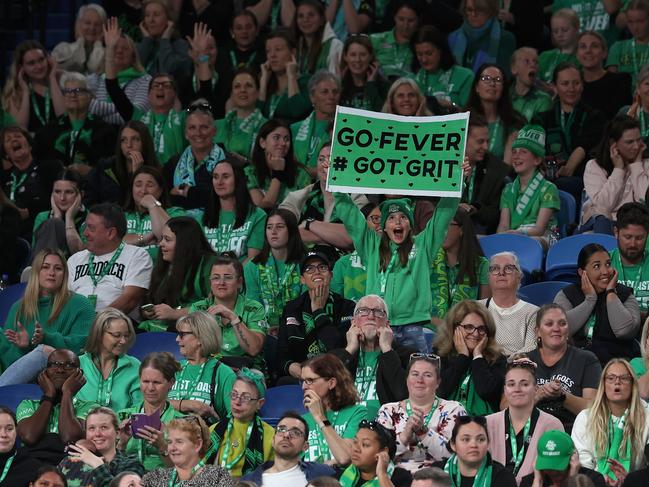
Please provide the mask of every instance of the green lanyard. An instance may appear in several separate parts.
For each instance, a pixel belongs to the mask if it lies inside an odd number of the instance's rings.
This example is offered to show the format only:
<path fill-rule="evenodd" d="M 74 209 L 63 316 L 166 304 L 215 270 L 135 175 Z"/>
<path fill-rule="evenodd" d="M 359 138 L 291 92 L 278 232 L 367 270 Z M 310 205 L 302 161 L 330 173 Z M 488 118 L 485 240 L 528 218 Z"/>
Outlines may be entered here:
<path fill-rule="evenodd" d="M 477 167 L 474 167 L 471 176 L 469 180 L 466 196 L 466 202 L 467 204 L 471 204 L 473 200 L 473 195 L 476 176 Z"/>
<path fill-rule="evenodd" d="M 525 447 L 529 434 L 531 426 L 531 416 L 527 421 L 524 426 L 523 431 L 523 444 L 519 452 L 516 435 L 512 424 L 511 417 L 509 417 L 509 432 L 510 442 L 512 454 L 514 461 L 514 467 L 513 474 L 516 476 L 523 462 L 524 457 L 526 448 Z"/>
<path fill-rule="evenodd" d="M 644 267 L 641 262 L 638 266 L 638 270 L 636 271 L 635 276 L 631 279 L 626 279 L 624 267 L 621 261 L 621 257 L 619 252 L 614 255 L 613 260 L 613 266 L 620 270 L 619 271 L 621 275 L 623 283 L 634 283 L 639 283 L 645 280 L 642 275 Z M 632 285 L 629 287 L 633 287 Z"/>
<path fill-rule="evenodd" d="M 6 462 L 1 475 L 0 476 L 0 483 L 4 481 L 17 454 L 18 453 L 14 453 Z"/>
<path fill-rule="evenodd" d="M 104 266 L 100 274 L 98 276 L 95 272 L 94 265 L 94 259 L 95 255 L 92 253 L 90 253 L 88 268 L 89 275 L 92 281 L 95 288 L 96 288 L 98 284 L 108 273 L 121 254 L 124 247 L 124 243 L 120 241 L 120 243 L 110 260 Z"/>
<path fill-rule="evenodd" d="M 436 397 L 434 402 L 429 412 L 426 416 L 423 421 L 423 425 L 428 429 L 428 425 L 434 413 L 438 406 L 439 402 L 439 398 Z M 408 398 L 405 402 L 405 406 L 407 415 L 409 418 L 412 414 L 412 410 L 411 403 Z"/>
<path fill-rule="evenodd" d="M 586 323 L 586 337 L 588 342 L 592 342 L 592 338 L 594 333 L 594 329 L 596 320 L 596 317 L 593 310 L 593 312 Z"/>
<path fill-rule="evenodd" d="M 641 57 L 641 62 L 638 62 L 637 56 L 636 43 L 635 38 L 631 40 L 631 44 L 633 68 L 634 77 L 637 77 L 641 67 L 645 66 L 647 62 L 647 52 L 649 48 L 646 48 L 643 55 Z"/>
<path fill-rule="evenodd" d="M 275 112 L 281 100 L 282 95 L 273 94 L 270 98 L 269 103 L 270 103 L 269 110 L 269 114 L 268 119 L 273 118 Z"/>
<path fill-rule="evenodd" d="M 365 359 L 365 352 L 361 351 L 359 353 L 359 359 L 357 367 L 357 374 L 356 379 L 358 379 L 358 371 L 361 370 L 363 371 L 363 376 L 364 380 L 360 383 L 357 381 L 355 381 L 355 385 L 357 389 L 359 396 L 361 400 L 372 400 L 377 399 L 376 397 L 372 398 L 366 397 L 370 391 L 372 382 L 376 380 L 376 372 L 378 365 L 378 357 L 369 374 L 366 374 Z"/>
<path fill-rule="evenodd" d="M 142 438 L 134 438 L 137 442 L 137 452 L 140 463 L 144 464 L 144 456 L 145 440 Z M 159 417 L 162 417 L 167 411 L 171 404 L 167 402 L 165 408 Z M 145 413 L 144 402 L 143 402 L 141 407 L 138 413 Z M 162 419 L 161 422 L 162 424 Z"/>
<path fill-rule="evenodd" d="M 573 107 L 573 109 L 566 118 L 564 114 L 559 107 L 559 118 L 562 132 L 566 140 L 568 146 L 567 150 L 570 151 L 572 148 L 572 137 L 571 130 L 574 123 L 576 108 L 577 107 Z"/>
<path fill-rule="evenodd" d="M 640 110 L 639 117 L 641 128 L 641 134 L 643 138 L 646 138 L 649 134 L 649 128 L 647 125 L 645 112 L 643 107 L 642 106 L 638 109 Z"/>
<path fill-rule="evenodd" d="M 250 439 L 252 430 L 255 421 L 254 418 L 249 424 L 246 431 L 245 441 L 241 452 L 230 462 L 227 461 L 230 451 L 231 441 L 227 441 L 226 438 L 229 440 L 232 433 L 234 420 L 232 419 L 228 420 L 228 424 L 223 441 L 225 443 L 221 457 L 221 467 L 225 468 L 226 470 L 231 471 L 235 465 L 239 462 L 244 455 L 247 446 Z"/>
<path fill-rule="evenodd" d="M 499 118 L 493 125 L 493 134 L 490 138 L 488 148 L 489 152 L 493 152 L 498 144 L 502 143 L 502 137 L 501 133 L 502 129 L 502 123 Z"/>
<path fill-rule="evenodd" d="M 16 190 L 21 186 L 22 186 L 28 176 L 27 172 L 20 176 L 20 178 L 16 178 L 15 172 L 11 174 L 11 185 L 10 194 L 9 198 L 13 201 L 15 197 Z"/>
<path fill-rule="evenodd" d="M 204 369 L 208 361 L 205 361 L 201 366 L 196 380 L 194 381 L 192 389 L 188 393 L 188 394 L 185 400 L 191 400 L 194 393 L 203 374 Z M 182 370 L 180 380 L 178 381 L 185 381 L 185 375 L 187 367 L 191 364 L 187 363 L 186 367 Z"/>
<path fill-rule="evenodd" d="M 50 117 L 50 109 L 51 109 L 49 88 L 46 88 L 45 93 L 45 119 L 42 115 L 35 96 L 30 84 L 30 96 L 33 109 L 36 116 L 44 127 L 49 121 Z"/>
<path fill-rule="evenodd" d="M 97 397 L 97 403 L 103 406 L 108 407 L 111 401 L 113 382 L 114 374 L 117 367 L 117 360 L 108 377 L 104 380 L 100 369 L 100 375 L 101 377 L 98 390 Z"/>
<path fill-rule="evenodd" d="M 471 379 L 470 367 L 465 374 L 463 381 L 459 388 L 459 394 L 458 401 L 466 406 L 467 396 L 468 384 Z M 452 302 L 449 297 L 449 307 Z"/>
<path fill-rule="evenodd" d="M 239 63 L 235 54 L 233 50 L 231 50 L 230 53 L 230 57 L 232 66 L 235 70 L 240 69 L 245 67 L 246 68 L 250 67 L 254 60 L 256 56 L 257 52 L 253 52 L 252 54 L 245 63 Z"/>
<path fill-rule="evenodd" d="M 392 270 L 396 262 L 397 258 L 397 251 L 395 250 L 392 254 L 391 258 L 387 267 L 385 271 L 379 274 L 380 284 L 380 295 L 381 297 L 385 296 L 388 275 Z"/>
<path fill-rule="evenodd" d="M 169 480 L 168 487 L 173 487 L 177 485 L 180 485 L 185 482 L 181 480 L 179 483 L 177 480 L 177 470 L 174 468 Z M 203 461 L 199 461 L 198 464 L 193 467 L 190 473 L 190 479 L 193 478 L 194 474 L 205 465 Z"/>

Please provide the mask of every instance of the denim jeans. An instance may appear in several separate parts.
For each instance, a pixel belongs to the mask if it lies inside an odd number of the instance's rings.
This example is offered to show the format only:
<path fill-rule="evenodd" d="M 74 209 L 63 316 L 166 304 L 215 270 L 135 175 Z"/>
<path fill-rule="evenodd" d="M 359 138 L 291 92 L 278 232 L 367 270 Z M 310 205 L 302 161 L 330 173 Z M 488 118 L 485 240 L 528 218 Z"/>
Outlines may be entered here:
<path fill-rule="evenodd" d="M 394 341 L 405 347 L 407 347 L 415 349 L 422 353 L 430 353 L 432 349 L 432 340 L 433 332 L 422 325 L 416 324 L 410 325 L 393 326 Z"/>
<path fill-rule="evenodd" d="M 38 345 L 36 348 L 11 364 L 0 376 L 0 386 L 20 384 L 24 384 L 32 382 L 47 365 L 48 357 L 43 351 L 44 345 Z"/>

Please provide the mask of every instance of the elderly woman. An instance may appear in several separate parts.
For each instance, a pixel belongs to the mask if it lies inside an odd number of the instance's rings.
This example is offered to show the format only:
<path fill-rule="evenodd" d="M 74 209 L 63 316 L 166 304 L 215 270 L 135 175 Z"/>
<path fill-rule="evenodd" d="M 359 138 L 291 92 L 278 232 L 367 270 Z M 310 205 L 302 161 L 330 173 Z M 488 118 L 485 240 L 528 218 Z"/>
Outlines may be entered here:
<path fill-rule="evenodd" d="M 622 359 L 612 359 L 603 369 L 596 395 L 590 407 L 580 412 L 575 421 L 571 435 L 579 455 L 579 461 L 583 467 L 594 469 L 603 475 L 609 484 L 611 480 L 623 480 L 627 473 L 645 467 L 647 463 L 644 452 L 649 439 L 649 407 L 640 397 L 637 379 L 629 363 Z"/>
<path fill-rule="evenodd" d="M 226 469 L 216 465 L 205 465 L 203 458 L 210 448 L 211 444 L 209 428 L 199 416 L 191 415 L 186 417 L 172 420 L 167 426 L 168 446 L 167 452 L 173 464 L 170 468 L 159 468 L 147 473 L 142 480 L 142 485 L 148 487 L 164 487 L 181 485 L 200 487 L 234 487 L 234 481 Z"/>
<path fill-rule="evenodd" d="M 98 313 L 88 335 L 85 347 L 85 353 L 79 357 L 80 366 L 86 380 L 85 384 L 75 397 L 82 400 L 88 401 L 117 410 L 126 408 L 141 400 L 138 371 L 140 364 L 140 360 L 126 354 L 135 341 L 135 332 L 130 318 L 120 311 L 114 308 L 107 308 Z"/>
<path fill-rule="evenodd" d="M 398 78 L 391 86 L 387 94 L 382 110 L 385 113 L 394 114 L 404 116 L 429 116 L 433 113 L 427 108 L 426 100 L 415 80 L 408 78 Z"/>
<path fill-rule="evenodd" d="M 330 140 L 329 130 L 333 121 L 340 98 L 341 87 L 339 78 L 326 70 L 318 70 L 310 79 L 308 85 L 308 91 L 314 110 L 306 119 L 291 125 L 291 130 L 293 138 L 293 150 L 296 161 L 304 166 L 312 177 L 317 176 L 317 164 L 319 152 L 323 145 Z"/>
<path fill-rule="evenodd" d="M 496 342 L 503 348 L 503 352 L 506 356 L 519 352 L 526 352 L 532 350 L 536 347 L 536 340 L 533 329 L 533 320 L 538 307 L 518 298 L 517 294 L 523 275 L 518 257 L 513 252 L 502 252 L 491 256 L 489 263 L 489 285 L 491 292 L 491 297 L 479 302 L 485 305 L 493 317 L 496 327 Z"/>
<path fill-rule="evenodd" d="M 492 315 L 483 305 L 475 301 L 465 300 L 452 307 L 446 316 L 443 327 L 439 328 L 434 342 L 441 359 L 441 382 L 438 391 L 440 396 L 460 402 L 470 415 L 485 415 L 499 410 L 502 391 L 506 360 L 495 339 L 496 329 Z"/>
<path fill-rule="evenodd" d="M 102 28 L 107 19 L 107 14 L 103 7 L 95 2 L 80 6 L 75 25 L 75 41 L 71 43 L 62 42 L 55 46 L 51 55 L 56 59 L 60 68 L 66 71 L 71 71 L 85 74 L 102 72 L 103 68 L 105 50 L 102 41 L 103 35 Z"/>
<path fill-rule="evenodd" d="M 378 411 L 377 421 L 397 434 L 397 450 L 395 464 L 408 470 L 413 471 L 449 457 L 448 443 L 458 417 L 466 415 L 466 411 L 460 403 L 439 398 L 436 393 L 440 382 L 440 367 L 439 358 L 432 354 L 412 354 L 407 371 L 408 398 L 402 401 L 384 404 Z"/>
<path fill-rule="evenodd" d="M 221 328 L 212 316 L 204 312 L 194 312 L 178 320 L 176 326 L 178 336 L 176 340 L 179 344 L 180 352 L 185 358 L 181 363 L 181 370 L 176 373 L 176 380 L 169 394 L 169 398 L 174 408 L 181 413 L 194 413 L 207 418 L 211 423 L 230 414 L 230 403 L 228 399 L 236 376 L 232 369 L 215 358 L 214 355 L 220 353 L 222 342 Z"/>
<path fill-rule="evenodd" d="M 601 366 L 596 356 L 591 352 L 579 349 L 569 344 L 569 329 L 566 314 L 562 307 L 552 303 L 543 306 L 536 314 L 535 334 L 539 347 L 528 354 L 529 358 L 537 364 L 537 388 L 535 401 L 540 409 L 560 419 L 567 431 L 571 430 L 576 415 L 582 410 L 586 408 L 595 396 L 601 370 Z"/>
<path fill-rule="evenodd" d="M 65 72 L 60 79 L 60 84 L 66 112 L 52 123 L 39 130 L 35 136 L 35 142 L 36 154 L 38 158 L 59 160 L 66 166 L 85 176 L 99 163 L 100 159 L 109 157 L 112 152 L 112 144 L 106 142 L 116 140 L 116 128 L 89 114 L 89 108 L 93 95 L 88 87 L 88 83 L 85 76 L 76 72 Z"/>
<path fill-rule="evenodd" d="M 512 54 L 516 47 L 516 40 L 511 32 L 504 29 L 498 18 L 500 3 L 496 0 L 462 0 L 460 10 L 464 16 L 464 22 L 460 28 L 449 35 L 449 45 L 458 64 L 471 69 L 476 73 L 483 63 L 493 63 L 505 67 L 509 67 Z"/>

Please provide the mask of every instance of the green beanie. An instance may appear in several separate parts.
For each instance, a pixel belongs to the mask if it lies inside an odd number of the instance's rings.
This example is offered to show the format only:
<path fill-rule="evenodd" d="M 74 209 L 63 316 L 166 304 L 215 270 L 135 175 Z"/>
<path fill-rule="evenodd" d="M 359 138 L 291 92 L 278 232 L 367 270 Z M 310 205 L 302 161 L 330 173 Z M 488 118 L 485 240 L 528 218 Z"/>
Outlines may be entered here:
<path fill-rule="evenodd" d="M 528 150 L 538 157 L 545 157 L 545 141 L 546 137 L 545 130 L 541 126 L 533 124 L 527 124 L 519 130 L 518 135 L 512 146 L 512 149 L 519 148 L 523 148 Z"/>
<path fill-rule="evenodd" d="M 410 203 L 408 199 L 403 198 L 399 199 L 389 199 L 384 201 L 379 207 L 381 211 L 381 228 L 384 229 L 386 221 L 390 214 L 397 212 L 401 212 L 408 218 L 411 229 L 414 225 L 414 220 L 412 211 L 410 207 Z"/>

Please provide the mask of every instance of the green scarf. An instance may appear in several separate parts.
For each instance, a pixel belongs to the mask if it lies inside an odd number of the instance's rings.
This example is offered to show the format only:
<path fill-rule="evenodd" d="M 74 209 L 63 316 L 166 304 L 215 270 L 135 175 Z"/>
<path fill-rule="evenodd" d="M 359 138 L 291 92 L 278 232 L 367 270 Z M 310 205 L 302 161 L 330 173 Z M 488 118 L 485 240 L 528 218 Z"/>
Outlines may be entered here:
<path fill-rule="evenodd" d="M 218 162 L 226 158 L 222 149 L 215 143 L 210 153 L 202 162 L 201 160 L 197 165 L 194 157 L 191 146 L 187 147 L 183 152 L 178 162 L 174 172 L 173 182 L 173 186 L 179 186 L 186 183 L 189 186 L 195 186 L 195 171 L 205 164 L 207 172 L 211 175 L 214 168 Z"/>
<path fill-rule="evenodd" d="M 299 127 L 296 135 L 293 141 L 294 154 L 296 159 L 307 167 L 316 167 L 317 163 L 317 155 L 324 144 L 329 141 L 329 136 L 325 129 L 326 125 L 317 120 L 314 111 L 305 119 L 299 123 Z"/>
<path fill-rule="evenodd" d="M 375 477 L 371 480 L 363 482 L 360 472 L 356 466 L 352 464 L 343 472 L 339 480 L 342 487 L 379 487 L 379 481 L 377 477 Z M 387 469 L 388 476 L 391 477 L 395 467 L 393 463 L 390 462 Z"/>
<path fill-rule="evenodd" d="M 285 265 L 283 274 L 280 278 L 276 262 L 272 254 L 265 264 L 258 264 L 258 268 L 260 284 L 260 296 L 266 312 L 267 321 L 270 327 L 275 327 L 279 326 L 279 321 L 284 308 L 286 304 L 299 296 L 301 291 L 300 274 L 298 267 L 295 263 Z"/>
<path fill-rule="evenodd" d="M 238 118 L 236 110 L 232 110 L 224 117 L 224 129 L 221 134 L 217 134 L 218 141 L 223 141 L 225 150 L 239 154 L 244 157 L 249 158 L 251 154 L 255 138 L 260 128 L 267 120 L 263 115 L 260 109 L 256 109 L 244 119 Z"/>
<path fill-rule="evenodd" d="M 618 420 L 614 420 L 612 416 L 608 420 L 608 448 L 604 457 L 597 457 L 597 471 L 605 477 L 608 476 L 615 480 L 617 479 L 615 475 L 610 469 L 608 459 L 612 459 L 616 460 L 624 466 L 627 472 L 630 472 L 632 455 L 631 444 L 630 438 L 626 440 L 625 453 L 623 457 L 620 452 L 624 435 L 624 428 L 628 413 L 628 408 Z"/>
<path fill-rule="evenodd" d="M 83 153 L 78 151 L 79 146 L 83 143 L 87 149 L 92 146 L 92 129 L 85 127 L 85 120 L 81 122 L 81 127 L 77 130 L 73 127 L 70 120 L 66 114 L 59 119 L 59 126 L 62 127 L 62 131 L 56 139 L 54 145 L 55 150 L 59 153 L 63 155 L 63 159 L 69 164 L 78 163 L 89 164 Z M 86 121 L 92 119 L 92 115 L 88 114 Z"/>
<path fill-rule="evenodd" d="M 451 400 L 455 400 L 463 404 L 466 410 L 469 415 L 478 415 L 483 416 L 494 412 L 490 404 L 486 401 L 476 392 L 473 378 L 471 375 L 471 370 L 469 366 L 463 377 L 462 381 L 449 398 Z"/>
<path fill-rule="evenodd" d="M 444 318 L 449 309 L 454 305 L 463 300 L 469 299 L 474 300 L 478 299 L 479 285 L 472 286 L 469 281 L 469 277 L 465 275 L 461 283 L 457 282 L 458 278 L 452 268 L 447 265 L 446 258 L 446 252 L 441 247 L 431 264 L 432 302 L 432 315 L 440 318 Z M 477 260 L 476 267 L 480 266 L 480 259 Z"/>
<path fill-rule="evenodd" d="M 473 482 L 473 487 L 492 487 L 492 467 L 490 455 L 488 452 L 480 466 Z M 461 487 L 461 475 L 458 464 L 458 459 L 455 453 L 447 461 L 444 470 L 450 475 L 453 487 Z"/>
<path fill-rule="evenodd" d="M 172 109 L 165 114 L 157 114 L 150 110 L 143 114 L 139 121 L 146 125 L 153 139 L 155 151 L 159 161 L 164 164 L 174 155 L 181 151 L 186 146 L 184 136 L 184 116 L 183 112 L 178 112 Z"/>
<path fill-rule="evenodd" d="M 122 88 L 126 84 L 131 81 L 139 78 L 146 75 L 146 72 L 140 71 L 133 67 L 130 67 L 121 71 L 117 74 L 117 79 L 118 83 Z"/>
<path fill-rule="evenodd" d="M 517 199 L 517 203 L 510 216 L 510 229 L 517 229 L 521 226 L 537 200 L 541 197 L 544 192 L 542 190 L 547 182 L 539 171 L 535 170 L 534 174 L 528 183 L 523 194 L 520 196 L 520 178 L 518 175 L 513 183 L 512 192 Z"/>
<path fill-rule="evenodd" d="M 244 475 L 254 470 L 264 462 L 263 445 L 263 437 L 264 433 L 262 420 L 257 413 L 253 420 L 252 430 L 243 455 L 244 461 L 242 469 L 242 474 Z M 228 418 L 221 421 L 217 424 L 211 435 L 212 444 L 205 456 L 209 464 L 214 463 L 218 465 L 221 459 L 216 458 L 216 462 L 213 462 L 214 455 L 218 455 L 219 448 L 224 439 L 229 426 L 234 419 L 230 416 Z"/>

